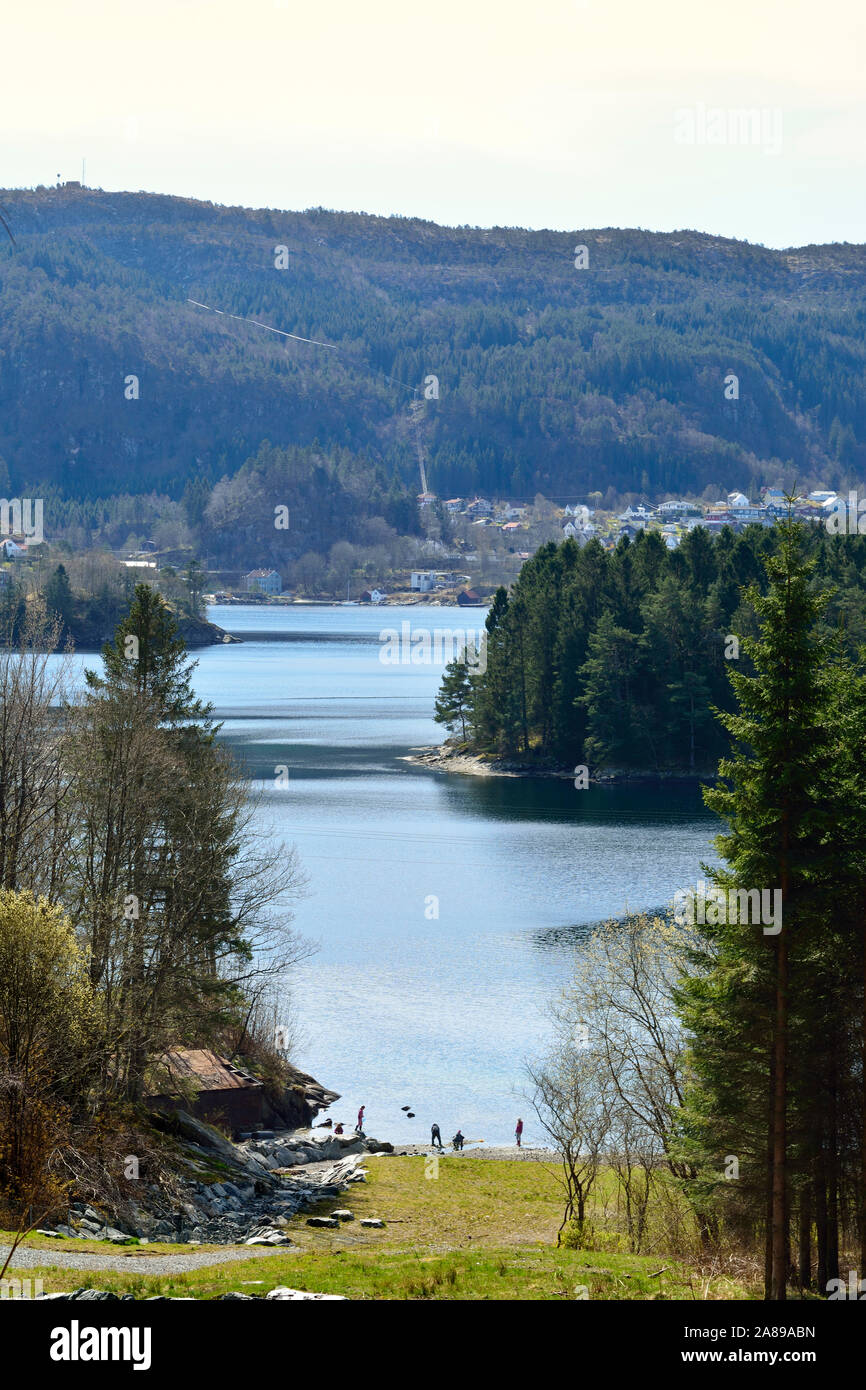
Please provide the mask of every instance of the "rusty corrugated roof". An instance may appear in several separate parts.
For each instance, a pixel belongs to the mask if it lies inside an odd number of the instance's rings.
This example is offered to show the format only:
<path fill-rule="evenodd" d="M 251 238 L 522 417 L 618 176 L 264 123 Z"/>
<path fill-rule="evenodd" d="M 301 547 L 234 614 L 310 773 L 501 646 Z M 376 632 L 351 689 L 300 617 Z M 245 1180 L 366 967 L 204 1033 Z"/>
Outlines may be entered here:
<path fill-rule="evenodd" d="M 169 1072 L 172 1081 L 191 1083 L 200 1091 L 209 1091 L 260 1088 L 262 1083 L 241 1068 L 235 1066 L 208 1049 L 175 1049 L 168 1052 L 163 1060 L 163 1068 Z"/>

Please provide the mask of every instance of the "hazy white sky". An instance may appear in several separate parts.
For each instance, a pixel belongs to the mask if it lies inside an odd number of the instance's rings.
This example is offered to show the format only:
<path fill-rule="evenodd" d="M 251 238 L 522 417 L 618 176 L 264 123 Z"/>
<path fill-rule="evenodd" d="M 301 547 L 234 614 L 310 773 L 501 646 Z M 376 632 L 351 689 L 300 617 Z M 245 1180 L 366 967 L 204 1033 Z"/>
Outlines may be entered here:
<path fill-rule="evenodd" d="M 861 0 L 642 0 L 454 0 L 305 3 L 285 0 L 28 0 L 3 16 L 2 186 L 31 186 L 80 176 L 83 155 L 91 186 L 173 193 L 226 203 L 287 208 L 315 206 L 424 216 L 440 222 L 577 229 L 611 225 L 663 230 L 690 227 L 779 246 L 836 240 L 866 241 L 866 4 Z M 740 121 L 739 111 L 755 111 L 759 118 Z"/>

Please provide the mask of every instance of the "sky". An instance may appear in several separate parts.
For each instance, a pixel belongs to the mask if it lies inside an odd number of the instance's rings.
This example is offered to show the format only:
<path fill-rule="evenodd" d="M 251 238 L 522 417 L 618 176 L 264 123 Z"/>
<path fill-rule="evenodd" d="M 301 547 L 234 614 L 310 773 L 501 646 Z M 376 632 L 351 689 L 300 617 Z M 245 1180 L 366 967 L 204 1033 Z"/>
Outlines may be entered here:
<path fill-rule="evenodd" d="M 618 0 L 434 0 L 430 3 L 285 0 L 32 0 L 4 13 L 0 187 L 29 187 L 83 177 L 89 186 L 168 193 L 244 206 L 301 209 L 311 206 L 422 217 L 446 224 L 525 226 L 566 230 L 613 226 L 663 231 L 690 228 L 778 247 L 866 239 L 866 7 L 861 0 Z"/>

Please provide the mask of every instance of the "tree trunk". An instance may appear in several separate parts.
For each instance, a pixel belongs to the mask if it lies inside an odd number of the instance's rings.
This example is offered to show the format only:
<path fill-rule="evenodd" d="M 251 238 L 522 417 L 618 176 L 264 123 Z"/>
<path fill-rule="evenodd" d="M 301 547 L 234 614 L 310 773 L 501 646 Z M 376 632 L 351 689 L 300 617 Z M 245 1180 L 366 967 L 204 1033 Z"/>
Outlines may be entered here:
<path fill-rule="evenodd" d="M 773 1301 L 785 1301 L 788 1259 L 786 1141 L 787 1098 L 788 951 L 786 931 L 784 927 L 777 940 L 776 967 L 776 1007 L 774 1049 L 773 1110 L 772 1207 L 772 1272 L 771 1297 Z"/>
<path fill-rule="evenodd" d="M 832 1080 L 830 1102 L 830 1136 L 827 1172 L 827 1274 L 828 1280 L 839 1279 L 839 1182 L 838 1159 L 837 1088 L 836 1062 L 832 1063 Z"/>
<path fill-rule="evenodd" d="M 812 1216 L 811 1209 L 811 1192 L 807 1181 L 801 1189 L 799 1199 L 799 1248 L 798 1279 L 800 1290 L 804 1291 L 811 1287 L 812 1268 L 811 1247 Z"/>
<path fill-rule="evenodd" d="M 823 1153 L 823 1147 L 820 1147 L 815 1166 L 815 1201 L 816 1223 L 817 1275 L 817 1285 L 819 1293 L 826 1296 L 828 1276 L 827 1271 L 827 1221 L 826 1192 Z M 823 1146 L 823 1135 L 819 1141 Z"/>
<path fill-rule="evenodd" d="M 773 1124 L 772 1101 L 775 1071 L 774 1059 L 771 1054 L 770 1067 L 770 1103 L 768 1117 L 765 1200 L 764 1284 L 764 1298 L 767 1302 L 772 1296 L 773 1244 Z"/>

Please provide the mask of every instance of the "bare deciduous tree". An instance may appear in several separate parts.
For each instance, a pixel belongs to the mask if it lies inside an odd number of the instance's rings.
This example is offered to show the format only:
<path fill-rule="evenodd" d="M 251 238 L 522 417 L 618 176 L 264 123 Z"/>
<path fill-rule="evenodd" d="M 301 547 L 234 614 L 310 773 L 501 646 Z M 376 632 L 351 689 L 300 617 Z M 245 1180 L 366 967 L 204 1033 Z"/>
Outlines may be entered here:
<path fill-rule="evenodd" d="M 64 762 L 64 712 L 70 697 L 71 681 L 69 654 L 54 655 L 63 625 L 47 616 L 43 604 L 35 599 L 28 603 L 23 621 L 17 634 L 9 621 L 0 635 L 0 887 L 12 889 L 29 888 L 55 899 L 60 890 L 68 817 L 68 777 Z"/>
<path fill-rule="evenodd" d="M 560 1245 L 565 1227 L 576 1223 L 578 1240 L 583 1239 L 588 1201 L 599 1173 L 603 1149 L 610 1130 L 609 1096 L 606 1092 L 606 1075 L 598 1060 L 575 1043 L 573 1034 L 562 1032 L 548 1058 L 539 1066 L 528 1065 L 527 1070 L 534 1089 L 531 1098 L 536 1115 L 560 1156 L 562 1171 L 561 1180 L 566 1200 L 557 1240 Z"/>

